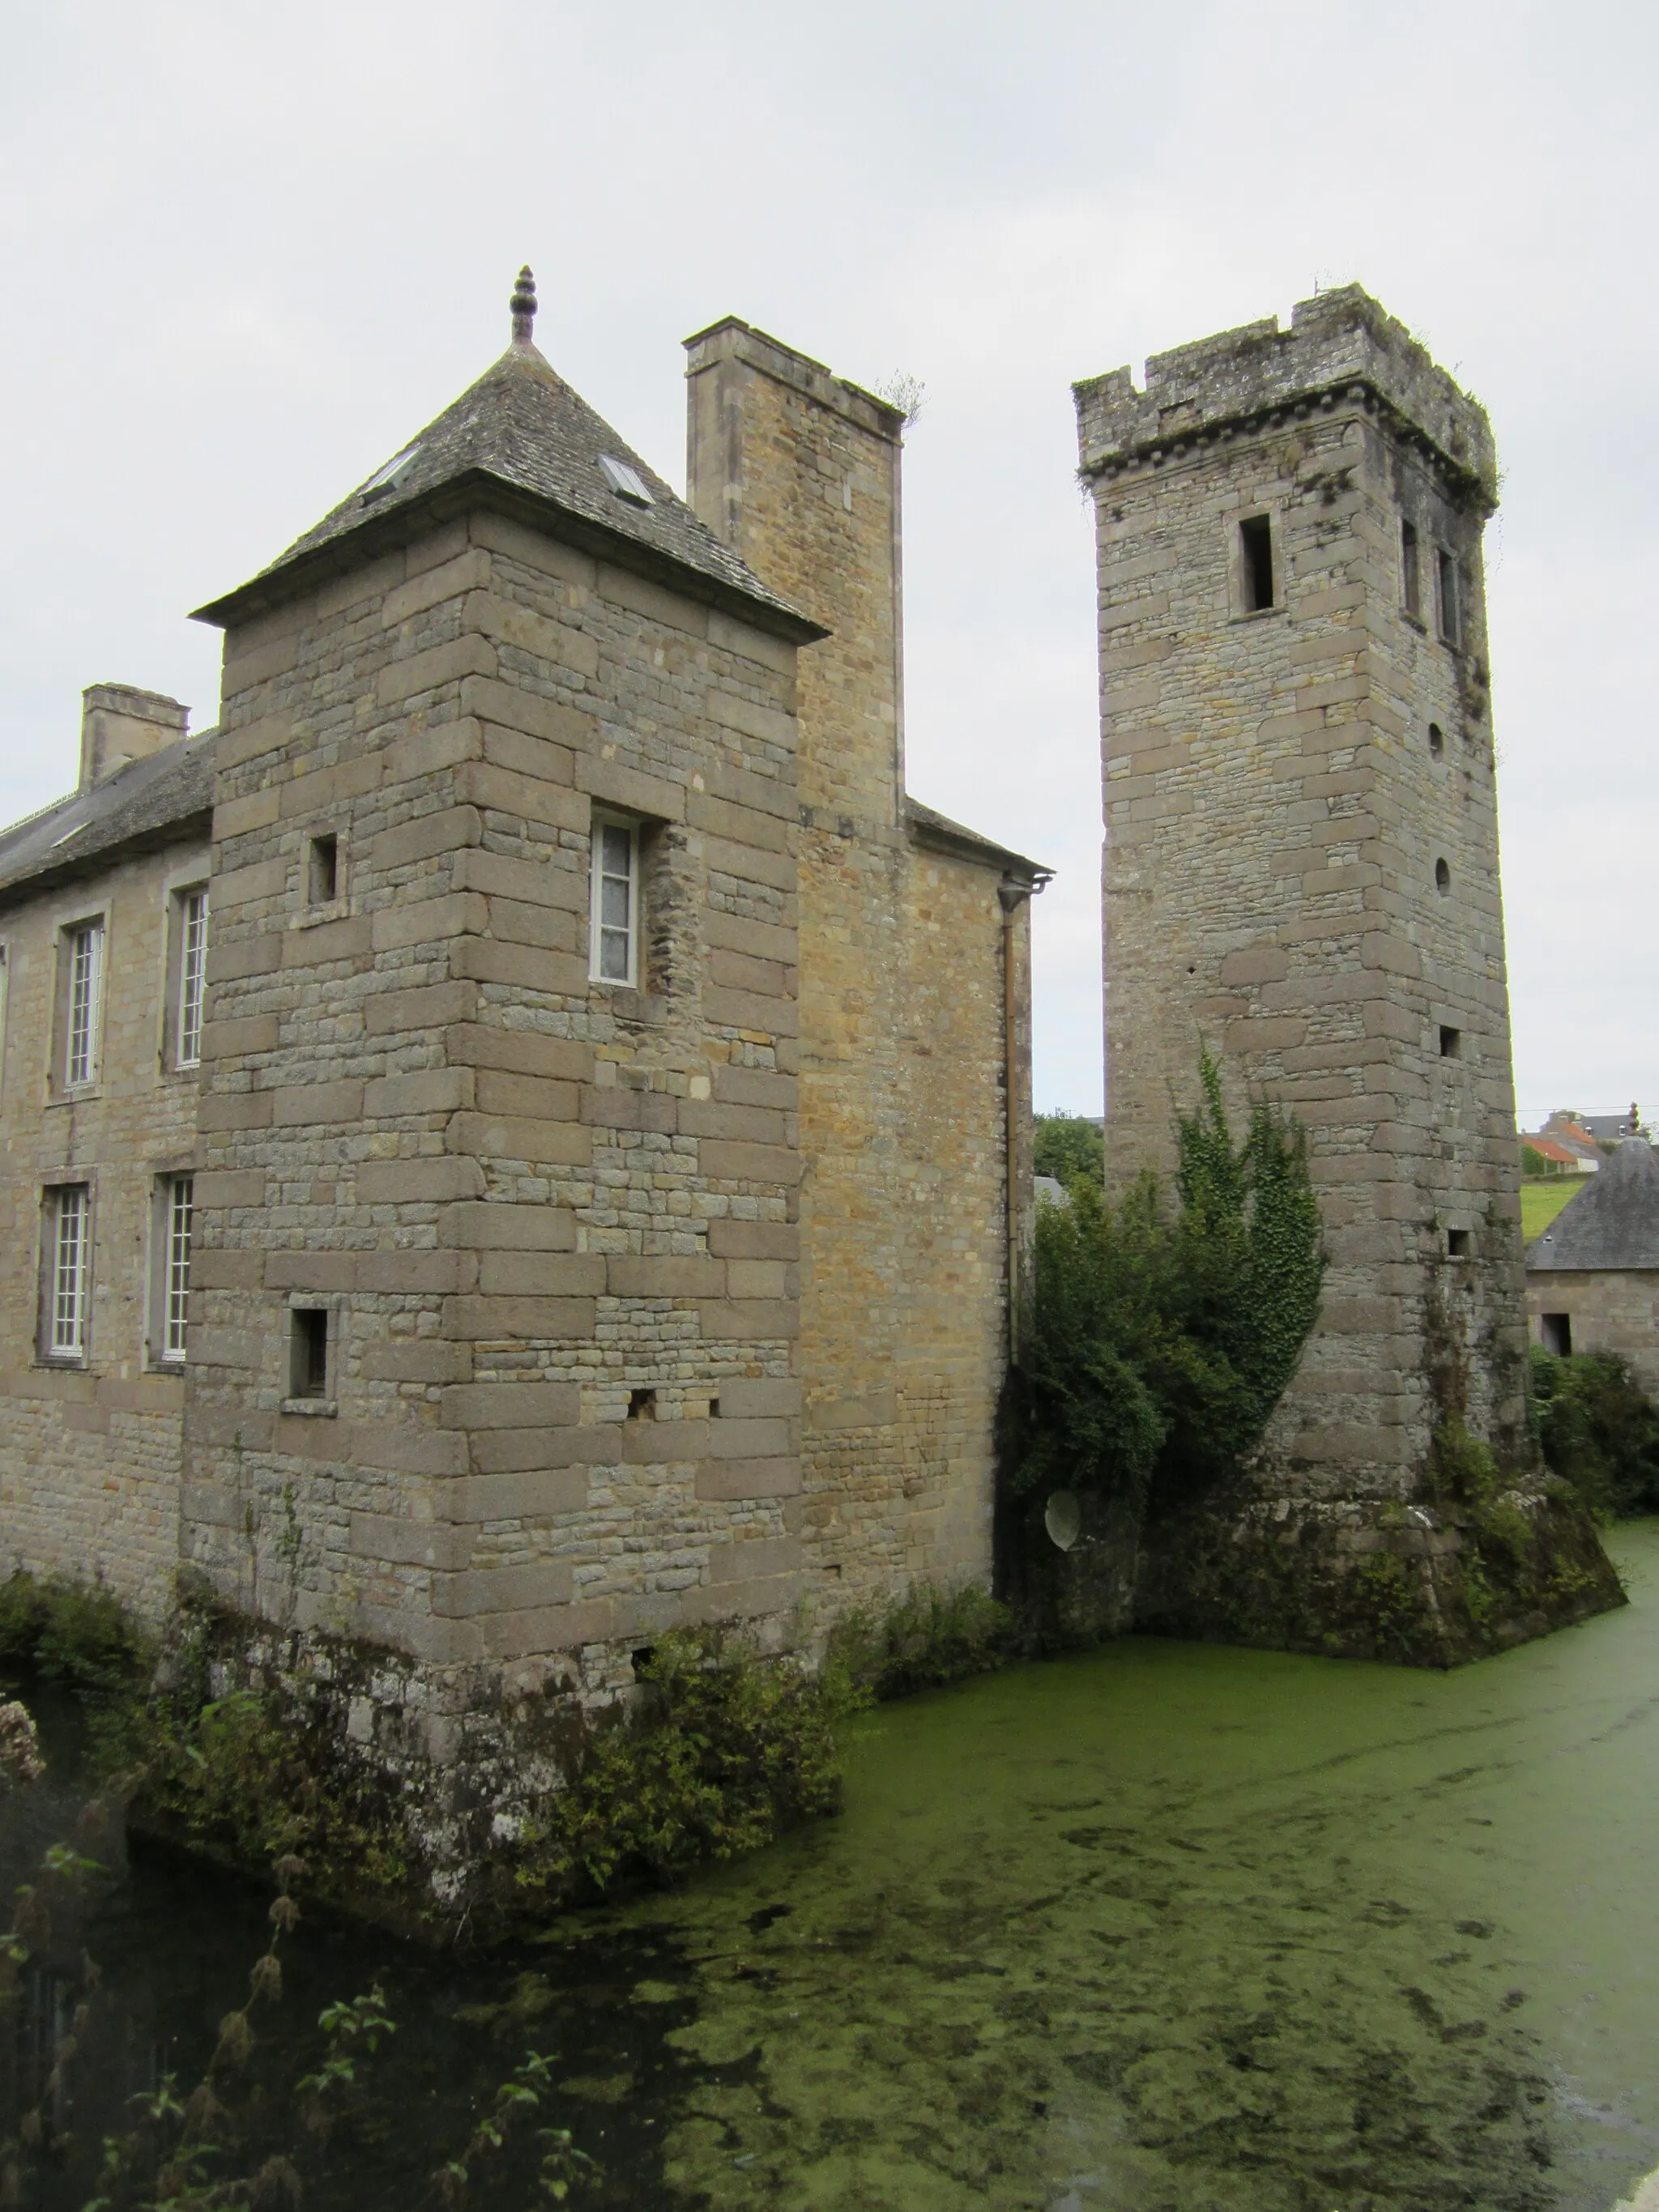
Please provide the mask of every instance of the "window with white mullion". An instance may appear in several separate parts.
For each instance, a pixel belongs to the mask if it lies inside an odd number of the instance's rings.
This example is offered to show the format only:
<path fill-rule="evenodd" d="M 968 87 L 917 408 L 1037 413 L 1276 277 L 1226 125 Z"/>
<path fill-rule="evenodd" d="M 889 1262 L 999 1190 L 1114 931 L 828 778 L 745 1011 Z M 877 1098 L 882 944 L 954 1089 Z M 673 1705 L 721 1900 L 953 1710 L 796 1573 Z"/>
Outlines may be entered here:
<path fill-rule="evenodd" d="M 177 1062 L 181 1067 L 200 1064 L 208 925 L 208 895 L 203 889 L 186 893 L 180 902 L 179 979 Z"/>
<path fill-rule="evenodd" d="M 84 1352 L 87 1291 L 88 1223 L 88 1189 L 84 1184 L 61 1187 L 56 1195 L 53 1269 L 52 1284 L 49 1348 L 54 1356 L 80 1358 Z"/>
<path fill-rule="evenodd" d="M 185 1358 L 190 1260 L 193 1200 L 193 1180 L 189 1175 L 173 1177 L 167 1191 L 162 1354 L 166 1359 L 181 1361 Z"/>
<path fill-rule="evenodd" d="M 592 829 L 590 943 L 590 974 L 595 981 L 634 986 L 637 977 L 639 837 L 637 824 L 596 816 Z"/>
<path fill-rule="evenodd" d="M 95 1076 L 102 961 L 102 929 L 97 923 L 86 923 L 70 931 L 69 996 L 64 1083 L 70 1088 L 92 1083 Z"/>

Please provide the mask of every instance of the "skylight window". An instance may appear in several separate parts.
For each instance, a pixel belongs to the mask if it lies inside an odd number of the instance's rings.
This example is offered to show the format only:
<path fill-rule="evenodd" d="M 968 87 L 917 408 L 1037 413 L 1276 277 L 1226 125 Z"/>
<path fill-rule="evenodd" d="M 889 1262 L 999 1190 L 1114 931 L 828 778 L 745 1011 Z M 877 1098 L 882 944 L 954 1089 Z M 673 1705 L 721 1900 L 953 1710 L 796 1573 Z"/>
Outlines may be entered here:
<path fill-rule="evenodd" d="M 391 491 L 412 465 L 418 451 L 418 446 L 410 446 L 389 461 L 369 479 L 360 492 L 360 499 L 366 502 L 382 497 Z"/>
<path fill-rule="evenodd" d="M 622 497 L 642 507 L 653 505 L 653 495 L 636 471 L 628 465 L 612 457 L 600 456 L 599 465 L 610 488 Z"/>

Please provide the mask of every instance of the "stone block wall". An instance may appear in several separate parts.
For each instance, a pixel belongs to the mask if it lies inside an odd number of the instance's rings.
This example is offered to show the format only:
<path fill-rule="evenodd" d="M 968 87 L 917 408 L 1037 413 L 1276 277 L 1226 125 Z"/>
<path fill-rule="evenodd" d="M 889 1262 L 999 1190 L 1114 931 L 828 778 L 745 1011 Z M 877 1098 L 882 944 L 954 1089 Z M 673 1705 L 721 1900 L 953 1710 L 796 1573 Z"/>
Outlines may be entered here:
<path fill-rule="evenodd" d="M 1125 370 L 1078 387 L 1080 458 L 1097 502 L 1104 803 L 1108 1169 L 1114 1180 L 1172 1159 L 1171 1099 L 1193 1100 L 1200 1044 L 1218 1054 L 1236 1106 L 1255 1091 L 1295 1109 L 1308 1129 L 1332 1262 L 1320 1324 L 1271 1439 L 1282 1481 L 1312 1496 L 1382 1496 L 1412 1486 L 1440 1413 L 1458 1407 L 1478 1431 L 1524 1460 L 1524 1310 L 1481 552 L 1496 478 L 1486 416 L 1364 294 L 1351 289 L 1298 305 L 1291 331 L 1258 324 L 1154 359 L 1139 392 Z M 1240 522 L 1256 517 L 1268 525 L 1276 588 L 1270 607 L 1252 607 Z M 1436 600 L 1440 555 L 1452 565 L 1459 599 L 1455 640 L 1443 636 Z M 1407 607 L 1402 524 L 1417 531 L 1419 611 Z"/>
<path fill-rule="evenodd" d="M 947 1581 L 991 1571 L 992 1420 L 1006 1363 L 1007 1213 L 1004 934 L 995 848 L 923 851 L 916 842 L 903 790 L 900 413 L 807 357 L 733 319 L 690 340 L 688 498 L 697 513 L 767 583 L 830 631 L 799 656 L 799 830 L 801 966 L 801 1333 L 806 1535 L 825 1587 L 883 1598 L 921 1575 Z M 1029 1043 L 1023 1018 L 1014 1054 L 1016 1133 L 1029 1124 Z M 1012 930 L 1018 1004 L 1028 1006 L 1028 921 L 1021 910 Z M 1029 1158 L 1019 1184 L 1029 1210 Z"/>
<path fill-rule="evenodd" d="M 198 1212 L 198 1312 L 185 1441 L 185 1543 L 229 1601 L 267 1618 L 379 1637 L 440 1669 L 575 1654 L 590 1687 L 629 1680 L 629 1653 L 674 1620 L 746 1617 L 779 1633 L 802 1592 L 804 1514 L 797 1341 L 797 804 L 793 644 L 498 513 L 477 511 L 229 631 L 215 843 L 216 927 Z M 589 838 L 595 804 L 642 824 L 646 957 L 638 989 L 588 978 Z M 322 1401 L 295 1399 L 287 1370 L 295 1305 L 326 1309 L 331 1381 Z M 308 846 L 336 839 L 337 896 L 307 898 Z"/>
<path fill-rule="evenodd" d="M 98 868 L 0 896 L 0 1244 L 9 1261 L 0 1277 L 0 1569 L 100 1577 L 125 1601 L 156 1619 L 170 1600 L 178 1559 L 182 1372 L 162 1363 L 157 1298 L 158 1179 L 191 1168 L 199 1071 L 171 1065 L 167 1021 L 169 915 L 176 892 L 208 879 L 209 846 L 198 830 Z M 83 1360 L 66 1363 L 46 1357 L 41 1333 L 43 1192 L 62 1182 L 85 1182 L 90 1189 L 90 1316 Z M 104 927 L 103 1016 L 97 1081 L 72 1096 L 61 1088 L 61 939 L 67 927 L 97 916 Z"/>
<path fill-rule="evenodd" d="M 1659 1270 L 1528 1271 L 1526 1291 L 1529 1331 L 1533 1342 L 1543 1344 L 1543 1316 L 1565 1314 L 1570 1319 L 1573 1354 L 1609 1352 L 1626 1359 L 1635 1378 L 1650 1397 L 1659 1402 Z"/>

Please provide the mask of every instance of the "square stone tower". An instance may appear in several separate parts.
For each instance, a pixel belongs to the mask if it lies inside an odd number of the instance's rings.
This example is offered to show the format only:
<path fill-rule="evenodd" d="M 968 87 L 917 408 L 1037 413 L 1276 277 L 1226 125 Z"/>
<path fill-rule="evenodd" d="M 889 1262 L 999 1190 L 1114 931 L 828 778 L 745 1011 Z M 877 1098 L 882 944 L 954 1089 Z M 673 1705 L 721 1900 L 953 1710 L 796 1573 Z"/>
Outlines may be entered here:
<path fill-rule="evenodd" d="M 1200 1046 L 1218 1055 L 1234 1104 L 1257 1094 L 1293 1108 L 1307 1129 L 1331 1262 L 1320 1323 L 1268 1441 L 1284 1487 L 1314 1501 L 1380 1500 L 1414 1488 L 1438 1421 L 1459 1413 L 1512 1465 L 1530 1463 L 1524 1423 L 1525 1324 L 1482 562 L 1483 526 L 1498 502 L 1493 444 L 1486 416 L 1362 289 L 1349 287 L 1297 305 L 1288 331 L 1269 319 L 1152 358 L 1139 391 L 1126 368 L 1076 386 L 1082 473 L 1097 502 L 1104 816 L 1108 1170 L 1115 1182 L 1171 1163 L 1173 1108 L 1194 1099 Z"/>

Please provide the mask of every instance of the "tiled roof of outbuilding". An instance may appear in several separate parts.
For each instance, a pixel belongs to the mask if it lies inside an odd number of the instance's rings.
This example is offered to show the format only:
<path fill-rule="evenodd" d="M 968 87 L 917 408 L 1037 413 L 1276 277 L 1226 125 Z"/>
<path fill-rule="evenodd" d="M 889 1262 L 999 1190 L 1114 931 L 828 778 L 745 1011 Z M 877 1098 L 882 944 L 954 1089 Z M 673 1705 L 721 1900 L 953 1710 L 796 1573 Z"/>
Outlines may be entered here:
<path fill-rule="evenodd" d="M 90 861 L 116 850 L 173 842 L 193 828 L 209 835 L 213 804 L 216 731 L 209 731 L 125 766 L 84 791 L 71 794 L 0 834 L 0 900 L 26 887 L 30 892 L 85 870 Z"/>
<path fill-rule="evenodd" d="M 558 533 L 621 563 L 645 570 L 802 642 L 826 633 L 758 579 L 555 370 L 528 339 L 514 342 L 489 370 L 404 449 L 407 463 L 389 483 L 370 478 L 248 583 L 197 611 L 198 618 L 225 624 L 394 543 L 436 505 L 449 514 L 478 501 L 559 522 Z M 641 479 L 651 497 L 647 506 L 613 489 L 599 465 L 604 458 L 619 462 Z"/>
<path fill-rule="evenodd" d="M 1527 1272 L 1659 1270 L 1659 1152 L 1637 1139 L 1620 1145 L 1526 1252 Z"/>

